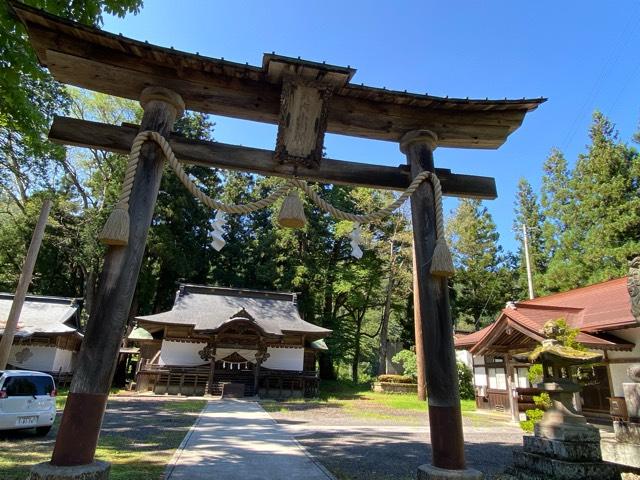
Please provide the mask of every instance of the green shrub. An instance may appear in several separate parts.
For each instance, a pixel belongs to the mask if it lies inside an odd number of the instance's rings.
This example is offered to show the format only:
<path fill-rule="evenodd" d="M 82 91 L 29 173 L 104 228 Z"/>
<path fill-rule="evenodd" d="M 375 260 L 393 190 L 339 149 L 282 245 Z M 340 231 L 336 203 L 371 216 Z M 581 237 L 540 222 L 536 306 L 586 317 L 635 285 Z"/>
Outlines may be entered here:
<path fill-rule="evenodd" d="M 540 395 L 533 396 L 533 400 L 537 408 L 528 410 L 525 412 L 527 419 L 523 421 L 520 421 L 520 425 L 523 431 L 530 433 L 534 431 L 534 427 L 543 417 L 545 410 L 551 408 L 552 404 L 549 394 L 543 391 Z"/>
<path fill-rule="evenodd" d="M 414 381 L 413 377 L 406 375 L 383 374 L 378 376 L 377 378 L 378 382 L 391 383 L 412 384 Z"/>
<path fill-rule="evenodd" d="M 416 356 L 415 352 L 408 350 L 402 350 L 392 357 L 392 362 L 402 365 L 404 375 L 409 376 L 416 378 L 417 376 L 417 365 Z"/>
<path fill-rule="evenodd" d="M 543 371 L 542 364 L 533 364 L 529 369 L 527 374 L 529 382 L 533 386 L 543 381 Z"/>
<path fill-rule="evenodd" d="M 551 408 L 552 404 L 549 394 L 543 391 L 540 395 L 532 397 L 535 404 L 539 409 L 546 410 L 550 408 Z"/>
<path fill-rule="evenodd" d="M 475 398 L 475 394 L 473 384 L 473 374 L 470 368 L 462 362 L 458 361 L 457 364 L 458 381 L 460 396 L 461 399 L 466 400 L 471 400 Z"/>
<path fill-rule="evenodd" d="M 544 411 L 540 409 L 536 408 L 537 409 L 532 409 L 525 411 L 528 420 L 520 421 L 520 425 L 523 431 L 531 434 L 534 430 L 534 425 L 540 421 L 544 415 Z"/>

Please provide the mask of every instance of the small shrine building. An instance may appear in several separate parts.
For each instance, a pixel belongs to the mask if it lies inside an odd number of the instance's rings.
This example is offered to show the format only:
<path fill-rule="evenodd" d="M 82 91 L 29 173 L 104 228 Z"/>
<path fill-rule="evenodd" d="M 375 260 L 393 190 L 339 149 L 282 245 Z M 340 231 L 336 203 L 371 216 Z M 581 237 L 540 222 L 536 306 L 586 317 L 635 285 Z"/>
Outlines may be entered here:
<path fill-rule="evenodd" d="M 25 298 L 8 360 L 8 368 L 40 371 L 49 373 L 64 381 L 68 380 L 75 367 L 76 357 L 81 345 L 83 336 L 80 332 L 80 315 L 82 303 L 80 299 L 74 298 L 29 295 Z M 0 338 L 4 333 L 4 329 L 14 298 L 13 293 L 0 293 Z"/>
<path fill-rule="evenodd" d="M 316 395 L 319 381 L 316 366 L 316 352 L 327 348 L 323 340 L 331 331 L 303 320 L 298 312 L 296 293 L 289 293 L 181 284 L 172 309 L 158 314 L 136 317 L 138 326 L 129 337 L 129 341 L 140 348 L 140 359 L 136 380 L 136 390 L 141 391 L 152 391 L 158 394 L 174 394 L 201 395 L 205 394 L 243 396 L 311 396 Z"/>

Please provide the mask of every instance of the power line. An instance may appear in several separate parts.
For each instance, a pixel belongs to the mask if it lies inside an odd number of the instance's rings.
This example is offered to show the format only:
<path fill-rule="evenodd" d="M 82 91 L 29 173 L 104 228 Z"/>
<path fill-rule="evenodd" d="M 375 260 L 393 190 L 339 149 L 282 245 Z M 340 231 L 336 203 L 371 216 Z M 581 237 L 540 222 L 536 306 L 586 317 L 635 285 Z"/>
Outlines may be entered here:
<path fill-rule="evenodd" d="M 577 113 L 562 143 L 562 150 L 566 150 L 571 144 L 579 126 L 578 122 L 584 116 L 585 112 L 597 97 L 604 84 L 607 77 L 613 67 L 617 64 L 623 53 L 625 44 L 629 42 L 640 25 L 638 19 L 631 15 L 624 29 L 622 29 L 615 46 L 609 49 L 610 55 L 604 65 L 599 75 Z"/>

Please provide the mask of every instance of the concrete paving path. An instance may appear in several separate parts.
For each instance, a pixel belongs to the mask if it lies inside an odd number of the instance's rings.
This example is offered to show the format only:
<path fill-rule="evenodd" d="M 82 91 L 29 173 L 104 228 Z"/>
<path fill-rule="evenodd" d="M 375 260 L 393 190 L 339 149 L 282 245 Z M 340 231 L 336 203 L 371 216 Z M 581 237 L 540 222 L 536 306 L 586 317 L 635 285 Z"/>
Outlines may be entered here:
<path fill-rule="evenodd" d="M 314 460 L 294 438 L 279 425 L 255 402 L 240 400 L 210 400 L 169 463 L 165 475 L 166 480 L 200 479 L 231 480 L 291 480 L 295 479 L 316 480 L 334 480 L 333 476 Z"/>

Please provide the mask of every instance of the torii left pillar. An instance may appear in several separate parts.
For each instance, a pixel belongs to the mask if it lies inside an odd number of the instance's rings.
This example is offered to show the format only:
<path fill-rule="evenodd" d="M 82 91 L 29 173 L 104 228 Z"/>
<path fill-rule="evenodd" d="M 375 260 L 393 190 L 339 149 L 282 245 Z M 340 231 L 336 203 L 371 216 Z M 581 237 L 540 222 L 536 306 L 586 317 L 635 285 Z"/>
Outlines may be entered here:
<path fill-rule="evenodd" d="M 142 147 L 129 203 L 130 223 L 130 233 L 128 246 L 108 246 L 99 282 L 98 293 L 88 323 L 57 437 L 51 462 L 37 465 L 32 468 L 30 479 L 68 479 L 99 480 L 107 479 L 109 475 L 109 464 L 93 461 L 118 354 L 137 283 L 149 229 L 153 215 L 163 170 L 163 157 L 160 148 L 153 142 L 147 142 Z M 184 111 L 184 103 L 181 97 L 173 91 L 160 87 L 148 87 L 143 90 L 140 99 L 144 112 L 141 124 L 141 131 L 152 130 L 168 138 L 176 119 Z"/>

